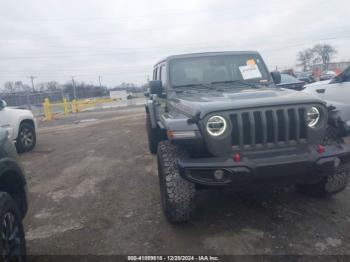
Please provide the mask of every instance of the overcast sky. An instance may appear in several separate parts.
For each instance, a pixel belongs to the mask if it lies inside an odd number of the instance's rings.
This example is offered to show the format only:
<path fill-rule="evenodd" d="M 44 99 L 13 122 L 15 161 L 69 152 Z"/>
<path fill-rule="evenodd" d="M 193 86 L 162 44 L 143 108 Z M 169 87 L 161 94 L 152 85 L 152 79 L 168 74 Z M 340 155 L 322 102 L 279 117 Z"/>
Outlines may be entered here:
<path fill-rule="evenodd" d="M 317 43 L 329 43 L 338 48 L 338 54 L 333 60 L 341 61 L 350 60 L 350 6 L 348 0 L 287 0 L 270 1 L 200 0 L 151 0 L 147 1 L 93 0 L 0 0 L 0 87 L 6 81 L 20 80 L 29 84 L 28 75 L 37 76 L 36 82 L 55 80 L 65 84 L 73 74 L 77 80 L 98 84 L 98 76 L 101 75 L 103 84 L 112 87 L 123 82 L 144 83 L 151 73 L 153 64 L 164 57 L 173 54 L 208 51 L 237 50 L 257 50 L 262 54 L 270 69 L 277 67 L 294 67 L 296 63 L 296 55 L 299 50 L 312 46 Z"/>

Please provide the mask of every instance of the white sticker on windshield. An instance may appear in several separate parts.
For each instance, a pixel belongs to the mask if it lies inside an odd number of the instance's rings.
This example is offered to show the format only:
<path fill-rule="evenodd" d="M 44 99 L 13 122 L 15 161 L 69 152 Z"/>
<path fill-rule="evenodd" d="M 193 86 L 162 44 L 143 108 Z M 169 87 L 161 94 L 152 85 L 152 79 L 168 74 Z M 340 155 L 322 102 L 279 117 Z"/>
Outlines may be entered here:
<path fill-rule="evenodd" d="M 262 76 L 260 71 L 257 65 L 255 63 L 254 65 L 240 66 L 239 69 L 244 80 L 259 78 L 263 77 Z"/>

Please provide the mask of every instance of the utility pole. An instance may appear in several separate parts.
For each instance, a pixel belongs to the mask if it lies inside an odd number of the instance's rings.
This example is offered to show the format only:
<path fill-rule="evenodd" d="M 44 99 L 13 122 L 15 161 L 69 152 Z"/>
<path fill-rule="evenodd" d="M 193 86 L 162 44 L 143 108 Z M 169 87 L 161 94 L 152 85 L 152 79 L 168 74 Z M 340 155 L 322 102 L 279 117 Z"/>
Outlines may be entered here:
<path fill-rule="evenodd" d="M 97 77 L 99 78 L 99 83 L 101 89 L 102 87 L 101 80 L 101 76 Z"/>
<path fill-rule="evenodd" d="M 31 108 L 31 101 L 29 87 L 26 91 L 27 101 L 27 105 L 30 110 Z M 32 76 L 27 77 L 31 79 L 32 89 L 33 95 L 35 91 L 34 83 L 34 79 L 38 77 L 36 77 L 31 75 Z"/>
<path fill-rule="evenodd" d="M 27 77 L 31 79 L 32 89 L 33 94 L 35 91 L 34 83 L 34 79 L 38 77 L 32 76 Z"/>
<path fill-rule="evenodd" d="M 73 90 L 73 94 L 75 101 L 77 99 L 76 88 L 75 79 L 74 81 L 74 76 L 72 76 Z"/>

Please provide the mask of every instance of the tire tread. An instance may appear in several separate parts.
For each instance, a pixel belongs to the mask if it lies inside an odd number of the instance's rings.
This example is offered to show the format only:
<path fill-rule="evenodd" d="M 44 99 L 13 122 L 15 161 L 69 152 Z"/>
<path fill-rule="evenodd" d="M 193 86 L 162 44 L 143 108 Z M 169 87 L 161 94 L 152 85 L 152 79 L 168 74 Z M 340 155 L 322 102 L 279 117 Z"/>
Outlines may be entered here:
<path fill-rule="evenodd" d="M 179 173 L 177 160 L 188 157 L 186 151 L 180 147 L 172 144 L 168 141 L 161 141 L 158 146 L 158 169 L 160 184 L 162 194 L 162 198 L 163 209 L 168 220 L 173 223 L 185 222 L 189 220 L 195 208 L 195 196 L 196 190 L 194 184 L 182 178 Z"/>

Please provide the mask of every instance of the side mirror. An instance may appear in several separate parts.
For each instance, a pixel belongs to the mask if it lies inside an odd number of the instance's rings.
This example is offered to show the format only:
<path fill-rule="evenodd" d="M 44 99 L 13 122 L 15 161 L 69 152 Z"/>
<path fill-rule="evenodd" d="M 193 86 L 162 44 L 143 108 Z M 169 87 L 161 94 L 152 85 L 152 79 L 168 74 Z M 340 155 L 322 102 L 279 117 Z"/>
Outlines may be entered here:
<path fill-rule="evenodd" d="M 276 71 L 272 71 L 274 72 L 271 72 L 271 75 L 273 80 L 275 84 L 280 84 L 281 82 L 281 76 L 280 72 Z"/>
<path fill-rule="evenodd" d="M 151 80 L 153 81 L 149 81 L 150 93 L 152 94 L 161 95 L 163 91 L 162 82 L 159 80 Z"/>
<path fill-rule="evenodd" d="M 6 101 L 5 101 L 1 99 L 0 100 L 0 110 L 6 107 L 7 105 Z"/>

